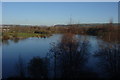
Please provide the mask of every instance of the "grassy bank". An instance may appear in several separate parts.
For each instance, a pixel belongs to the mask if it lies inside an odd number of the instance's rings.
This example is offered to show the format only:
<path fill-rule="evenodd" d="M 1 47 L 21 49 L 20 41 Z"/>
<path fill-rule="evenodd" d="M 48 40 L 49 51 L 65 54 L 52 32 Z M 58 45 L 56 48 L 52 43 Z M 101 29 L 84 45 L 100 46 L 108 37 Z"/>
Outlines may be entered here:
<path fill-rule="evenodd" d="M 52 35 L 50 34 L 44 34 L 30 33 L 24 33 L 20 32 L 22 33 L 18 32 L 19 33 L 15 32 L 15 33 L 6 32 L 2 34 L 3 36 L 2 35 L 2 40 L 15 39 L 13 38 L 19 39 L 31 37 L 48 37 Z"/>

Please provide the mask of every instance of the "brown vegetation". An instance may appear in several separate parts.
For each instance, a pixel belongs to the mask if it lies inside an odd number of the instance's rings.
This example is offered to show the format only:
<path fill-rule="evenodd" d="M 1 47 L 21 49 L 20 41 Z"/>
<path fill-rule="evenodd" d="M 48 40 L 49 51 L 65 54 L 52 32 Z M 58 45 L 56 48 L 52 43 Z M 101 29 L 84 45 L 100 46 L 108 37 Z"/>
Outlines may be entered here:
<path fill-rule="evenodd" d="M 74 24 L 61 26 L 59 25 L 60 26 L 57 25 L 49 27 L 45 27 L 31 26 L 32 27 L 28 26 L 30 27 L 26 26 L 12 26 L 7 28 L 3 27 L 3 39 L 5 40 L 10 38 L 10 34 L 14 34 L 13 37 L 16 37 L 18 32 L 18 34 L 20 33 L 24 33 L 33 34 L 31 35 L 27 36 L 29 37 L 36 36 L 34 35 L 35 33 L 44 34 L 50 34 L 61 33 L 61 34 L 70 32 L 74 34 L 86 35 L 90 35 L 97 36 L 102 39 L 108 42 L 115 42 L 120 43 L 120 39 L 119 35 L 120 31 L 120 26 L 116 24 L 108 23 L 110 24 L 101 24 L 85 25 L 85 26 L 78 24 Z M 24 35 L 23 37 L 25 37 Z M 19 38 L 19 35 L 18 36 Z"/>
<path fill-rule="evenodd" d="M 87 52 L 88 45 L 88 41 L 79 42 L 74 33 L 73 35 L 70 31 L 69 33 L 65 33 L 62 37 L 60 43 L 56 44 L 54 44 L 49 53 L 49 55 L 53 57 L 54 61 L 54 78 L 57 78 L 58 75 L 57 74 L 58 72 L 56 71 L 60 70 L 61 76 L 61 78 L 66 79 L 77 79 L 84 78 L 82 79 L 86 78 L 82 76 L 84 76 L 86 76 L 84 75 L 89 76 L 85 74 L 83 75 L 82 69 L 84 65 L 84 64 L 87 60 L 88 56 L 88 50 Z M 89 77 L 90 76 L 91 76 L 90 74 Z"/>

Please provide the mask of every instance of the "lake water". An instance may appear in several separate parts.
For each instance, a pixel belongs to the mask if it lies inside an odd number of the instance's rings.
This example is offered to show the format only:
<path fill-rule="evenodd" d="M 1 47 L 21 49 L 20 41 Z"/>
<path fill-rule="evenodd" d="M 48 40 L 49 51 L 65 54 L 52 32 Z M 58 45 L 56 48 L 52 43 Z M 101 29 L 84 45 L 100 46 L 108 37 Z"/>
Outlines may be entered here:
<path fill-rule="evenodd" d="M 15 65 L 17 63 L 19 55 L 20 56 L 23 58 L 24 62 L 24 63 L 28 63 L 32 58 L 37 56 L 44 57 L 46 56 L 50 49 L 52 45 L 50 44 L 54 42 L 56 43 L 60 41 L 61 37 L 61 35 L 57 34 L 54 35 L 47 38 L 36 38 L 38 37 L 29 38 L 22 40 L 17 41 L 9 40 L 8 41 L 3 43 L 2 48 L 2 68 L 3 66 L 2 71 L 3 69 L 2 74 L 2 76 L 3 78 L 12 77 L 16 75 L 17 75 Z M 86 65 L 93 69 L 93 70 L 98 72 L 99 70 L 100 69 L 96 67 L 98 66 L 95 66 L 95 64 L 97 60 L 97 59 L 93 57 L 93 53 L 97 51 L 99 47 L 98 41 L 99 43 L 103 43 L 105 42 L 101 40 L 94 36 L 79 36 L 81 41 L 85 38 L 87 38 L 90 43 L 89 51 L 91 54 Z"/>

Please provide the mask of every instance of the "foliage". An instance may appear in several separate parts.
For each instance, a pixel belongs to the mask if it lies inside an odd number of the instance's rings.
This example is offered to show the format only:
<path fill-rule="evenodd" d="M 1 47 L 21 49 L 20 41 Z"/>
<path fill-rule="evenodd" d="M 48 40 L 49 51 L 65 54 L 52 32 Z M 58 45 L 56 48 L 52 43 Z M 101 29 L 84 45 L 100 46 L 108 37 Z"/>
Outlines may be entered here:
<path fill-rule="evenodd" d="M 58 65 L 60 70 L 61 70 L 62 78 L 80 78 L 80 76 L 81 70 L 83 66 L 87 59 L 88 52 L 87 51 L 88 44 L 87 41 L 85 41 L 79 45 L 79 41 L 76 39 L 75 35 L 71 33 L 68 33 L 63 35 L 61 40 L 59 44 L 58 42 L 58 44 L 53 46 L 53 48 L 51 48 L 50 53 L 49 52 L 50 56 L 53 56 L 54 60 L 54 73 L 55 73 L 54 77 L 58 76 L 57 75 L 56 73 L 57 69 L 56 69 Z"/>
<path fill-rule="evenodd" d="M 30 75 L 34 78 L 46 78 L 47 76 L 47 66 L 45 61 L 39 57 L 34 57 L 34 58 L 30 60 L 28 67 L 28 71 Z"/>

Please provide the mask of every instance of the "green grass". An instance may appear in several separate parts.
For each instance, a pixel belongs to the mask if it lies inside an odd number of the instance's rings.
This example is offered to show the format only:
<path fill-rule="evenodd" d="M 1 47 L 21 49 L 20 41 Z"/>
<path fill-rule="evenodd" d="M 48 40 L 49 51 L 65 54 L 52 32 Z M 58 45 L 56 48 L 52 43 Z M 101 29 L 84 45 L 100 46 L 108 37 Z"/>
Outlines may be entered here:
<path fill-rule="evenodd" d="M 7 32 L 9 33 L 4 33 L 3 35 L 6 35 L 11 38 L 22 38 L 35 37 L 46 37 L 52 35 L 50 34 L 42 34 L 30 33 L 13 33 Z M 6 37 L 7 36 L 5 36 L 5 37 Z"/>
<path fill-rule="evenodd" d="M 31 37 L 44 36 L 48 36 L 48 34 L 42 34 L 30 33 L 17 33 L 16 35 L 19 37 Z"/>
<path fill-rule="evenodd" d="M 17 33 L 17 36 L 20 37 L 33 37 L 38 35 L 41 36 L 41 34 L 29 33 Z"/>

